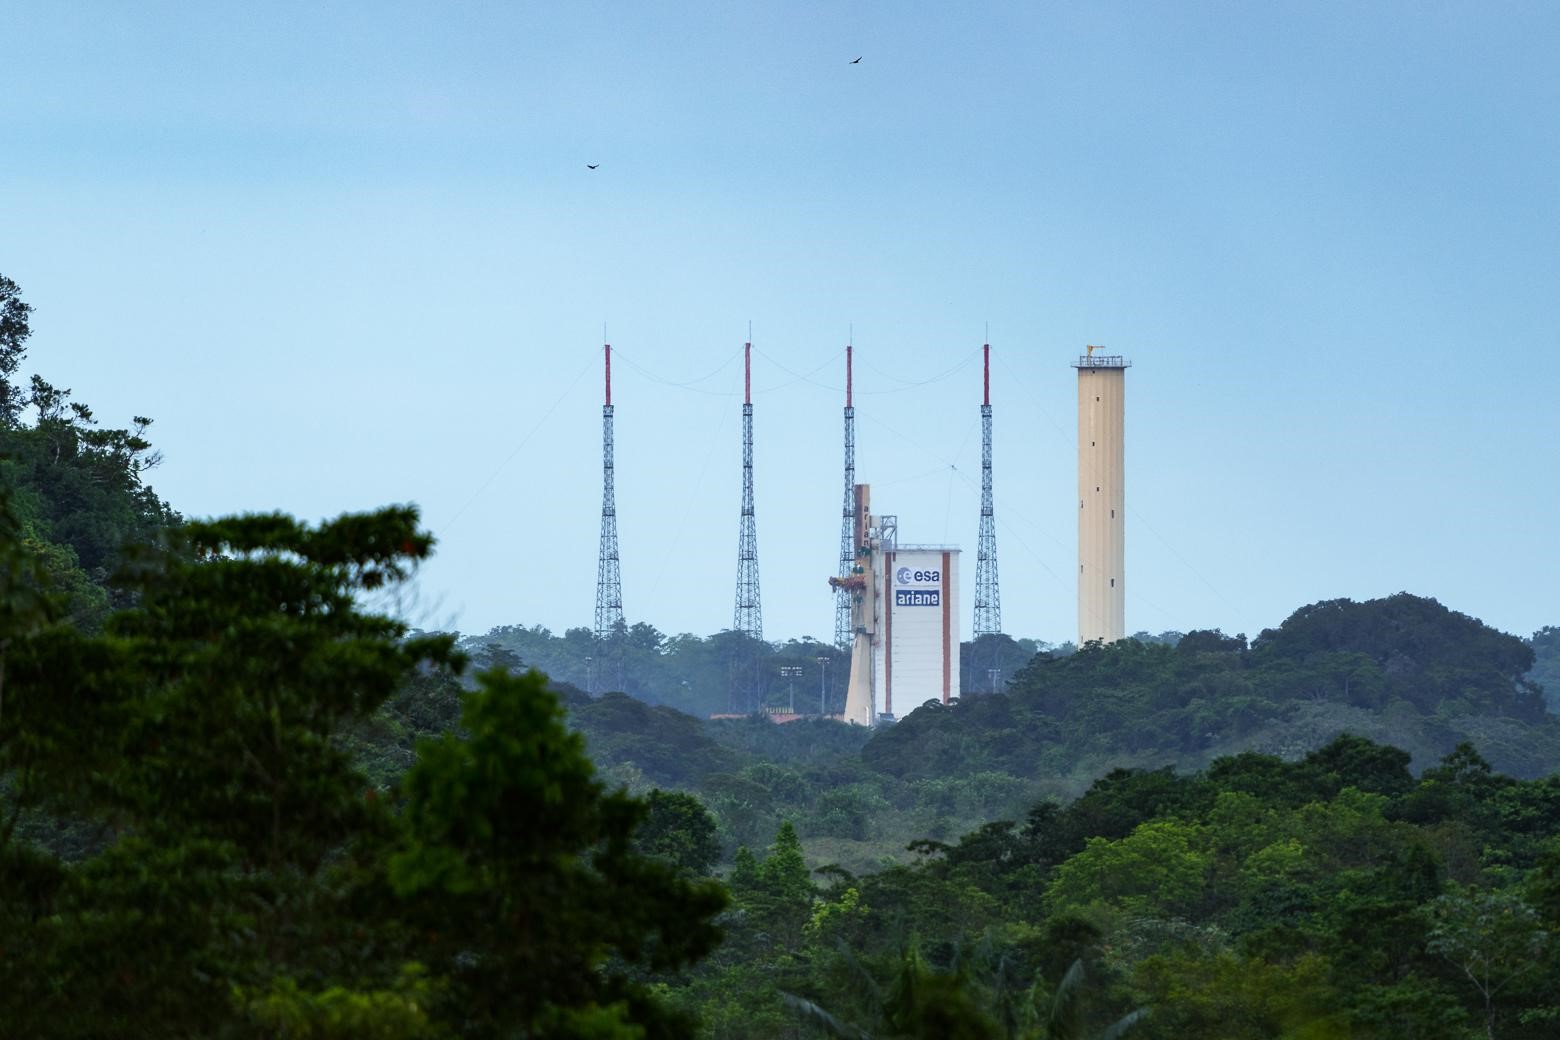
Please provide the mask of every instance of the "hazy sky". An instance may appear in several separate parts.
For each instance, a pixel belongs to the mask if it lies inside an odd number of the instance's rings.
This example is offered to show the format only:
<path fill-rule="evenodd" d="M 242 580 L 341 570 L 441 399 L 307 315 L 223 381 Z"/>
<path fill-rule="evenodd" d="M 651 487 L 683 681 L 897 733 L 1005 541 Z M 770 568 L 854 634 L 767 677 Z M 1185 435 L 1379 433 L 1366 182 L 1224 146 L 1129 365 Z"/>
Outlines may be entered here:
<path fill-rule="evenodd" d="M 962 625 L 970 631 L 979 504 L 979 347 L 990 325 L 1002 611 L 1007 632 L 1058 641 L 1075 635 L 1075 372 L 1068 366 L 1089 342 L 1127 355 L 1127 628 L 1261 630 L 1315 599 L 1419 592 L 1520 635 L 1560 621 L 1560 360 L 1560 61 L 1560 9 L 1551 4 L 326 4 L 48 3 L 0 8 L 0 265 L 36 307 L 29 365 L 118 425 L 146 413 L 166 460 L 151 482 L 186 515 L 280 508 L 312 519 L 391 502 L 416 502 L 440 543 L 407 614 L 424 627 L 591 624 L 599 527 L 602 329 L 614 345 L 618 508 L 625 613 L 668 632 L 713 633 L 732 624 L 740 499 L 741 345 L 753 324 L 757 523 L 766 636 L 831 638 L 840 510 L 843 344 L 856 342 L 857 472 L 907 540 L 964 546 Z"/>

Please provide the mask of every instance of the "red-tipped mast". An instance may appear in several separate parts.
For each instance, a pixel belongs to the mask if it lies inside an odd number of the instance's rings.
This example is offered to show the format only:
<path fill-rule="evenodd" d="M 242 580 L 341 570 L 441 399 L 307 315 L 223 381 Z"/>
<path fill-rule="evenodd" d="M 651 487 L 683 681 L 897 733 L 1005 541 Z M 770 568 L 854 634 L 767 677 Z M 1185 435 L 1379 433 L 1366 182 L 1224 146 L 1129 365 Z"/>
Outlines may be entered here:
<path fill-rule="evenodd" d="M 852 345 L 847 345 L 846 350 L 846 408 L 852 407 Z"/>
<path fill-rule="evenodd" d="M 604 344 L 605 368 L 605 405 L 611 406 L 611 363 L 610 344 Z"/>
<path fill-rule="evenodd" d="M 744 362 L 745 366 L 744 383 L 744 404 L 751 404 L 750 354 L 751 350 L 751 343 L 745 343 L 744 352 Z"/>
<path fill-rule="evenodd" d="M 989 354 L 990 348 L 989 343 L 983 346 L 983 361 L 984 365 L 983 378 L 983 386 L 984 390 L 983 401 L 983 406 L 989 406 L 990 402 L 989 397 Z"/>

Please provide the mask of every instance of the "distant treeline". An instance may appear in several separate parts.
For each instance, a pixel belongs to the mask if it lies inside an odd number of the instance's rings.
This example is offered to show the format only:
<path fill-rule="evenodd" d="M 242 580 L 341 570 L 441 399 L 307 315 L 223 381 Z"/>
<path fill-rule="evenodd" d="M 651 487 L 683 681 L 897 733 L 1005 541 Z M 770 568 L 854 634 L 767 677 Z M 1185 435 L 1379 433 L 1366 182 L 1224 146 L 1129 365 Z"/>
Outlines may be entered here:
<path fill-rule="evenodd" d="M 729 629 L 706 637 L 686 633 L 668 637 L 646 622 L 622 626 L 600 641 L 589 628 L 569 628 L 559 636 L 543 626 L 504 625 L 481 635 L 464 635 L 460 645 L 478 660 L 533 667 L 560 681 L 590 692 L 621 691 L 647 703 L 662 704 L 699 716 L 796 709 L 799 713 L 840 713 L 848 678 L 849 652 L 808 637 L 771 644 Z M 1074 643 L 1054 643 L 995 634 L 960 644 L 961 690 L 972 695 L 1000 689 L 1040 652 L 1062 657 L 1075 651 Z M 1145 643 L 1175 645 L 1181 632 L 1139 633 L 1133 638 Z"/>

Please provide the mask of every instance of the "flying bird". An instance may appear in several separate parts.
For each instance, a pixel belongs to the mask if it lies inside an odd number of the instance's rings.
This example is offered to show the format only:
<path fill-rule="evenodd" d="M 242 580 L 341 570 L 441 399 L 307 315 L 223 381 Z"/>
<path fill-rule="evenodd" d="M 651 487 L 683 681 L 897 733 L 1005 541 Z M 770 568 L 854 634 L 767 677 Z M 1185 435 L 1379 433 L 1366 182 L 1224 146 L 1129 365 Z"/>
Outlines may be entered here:
<path fill-rule="evenodd" d="M 586 164 L 588 169 L 594 170 L 598 168 L 599 164 Z"/>
<path fill-rule="evenodd" d="M 862 60 L 862 56 L 859 56 L 848 63 L 852 64 L 859 64 Z"/>

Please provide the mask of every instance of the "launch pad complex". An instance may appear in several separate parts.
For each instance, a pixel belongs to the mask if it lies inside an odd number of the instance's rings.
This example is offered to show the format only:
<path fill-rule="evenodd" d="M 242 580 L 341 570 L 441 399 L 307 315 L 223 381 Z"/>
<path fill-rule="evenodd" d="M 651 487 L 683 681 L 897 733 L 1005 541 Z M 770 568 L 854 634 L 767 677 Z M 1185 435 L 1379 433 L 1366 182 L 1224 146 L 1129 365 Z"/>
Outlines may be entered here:
<path fill-rule="evenodd" d="M 960 549 L 953 545 L 901 544 L 897 515 L 873 513 L 869 485 L 855 480 L 852 380 L 853 346 L 845 347 L 844 479 L 839 566 L 828 582 L 836 596 L 835 645 L 851 654 L 842 719 L 867 727 L 895 721 L 897 708 L 908 712 L 931 700 L 945 705 L 960 697 Z M 1125 638 L 1125 544 L 1124 431 L 1126 359 L 1091 344 L 1072 366 L 1077 370 L 1078 569 L 1077 574 L 1078 643 L 1109 642 Z M 737 589 L 732 629 L 761 642 L 762 634 L 754 492 L 751 344 L 744 344 L 743 469 Z M 990 345 L 983 345 L 982 492 L 973 633 L 976 639 L 1001 633 L 992 473 L 992 410 L 990 398 Z M 595 637 L 602 641 L 623 625 L 613 484 L 611 346 L 605 348 L 606 402 L 603 411 L 603 497 Z"/>

